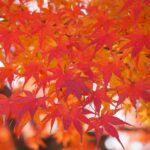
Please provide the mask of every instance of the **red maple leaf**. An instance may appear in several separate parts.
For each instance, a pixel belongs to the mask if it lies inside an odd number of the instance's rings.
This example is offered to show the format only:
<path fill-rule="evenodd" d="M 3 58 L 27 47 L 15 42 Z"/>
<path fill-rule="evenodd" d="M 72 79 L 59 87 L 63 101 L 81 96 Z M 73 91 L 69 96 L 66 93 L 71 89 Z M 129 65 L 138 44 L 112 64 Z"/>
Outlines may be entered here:
<path fill-rule="evenodd" d="M 92 37 L 93 38 L 95 39 L 92 41 L 92 45 L 95 44 L 96 45 L 95 50 L 96 51 L 97 51 L 105 45 L 107 45 L 110 50 L 112 50 L 112 46 L 115 40 L 116 41 L 117 40 L 117 36 L 115 32 L 108 32 L 104 30 L 97 29 L 93 34 Z"/>
<path fill-rule="evenodd" d="M 12 94 L 10 97 L 6 97 L 5 95 L 0 94 L 0 113 L 1 115 L 5 115 L 5 124 L 7 120 L 10 116 L 13 116 L 17 118 L 20 113 L 20 110 L 18 106 L 18 100 L 19 98 L 17 94 L 16 93 Z"/>
<path fill-rule="evenodd" d="M 145 34 L 147 35 L 141 34 L 130 34 L 132 35 L 128 35 L 127 37 L 129 40 L 130 41 L 121 48 L 122 50 L 130 48 L 132 48 L 132 57 L 134 57 L 138 55 L 142 50 L 144 46 L 148 49 L 150 49 L 150 34 Z"/>
<path fill-rule="evenodd" d="M 86 99 L 84 103 L 86 105 L 92 102 L 94 102 L 95 109 L 96 113 L 99 113 L 101 107 L 102 101 L 109 102 L 110 102 L 110 99 L 107 94 L 107 90 L 105 87 L 103 88 L 96 89 L 96 91 L 92 91 L 91 93 Z"/>
<path fill-rule="evenodd" d="M 31 31 L 29 35 L 29 36 L 33 35 L 37 35 L 39 39 L 39 43 L 40 49 L 43 49 L 43 43 L 46 37 L 51 36 L 49 37 L 53 37 L 54 35 L 54 29 L 53 22 L 51 22 L 51 20 L 49 18 L 46 20 L 39 15 L 41 14 L 35 14 L 37 13 L 33 14 L 32 19 L 32 21 L 30 21 Z M 54 17 L 53 15 L 52 17 Z M 42 19 L 39 19 L 40 18 Z"/>
<path fill-rule="evenodd" d="M 24 91 L 25 95 L 26 96 L 18 96 L 18 98 L 17 102 L 19 106 L 19 108 L 18 106 L 19 112 L 17 118 L 17 122 L 19 122 L 22 116 L 25 112 L 29 112 L 31 116 L 31 118 L 32 120 L 36 111 L 39 107 L 43 108 L 47 108 L 46 107 L 45 103 L 46 97 L 47 96 L 37 97 L 37 92 Z"/>
<path fill-rule="evenodd" d="M 34 92 L 24 91 L 26 95 L 21 97 L 19 93 L 14 93 L 10 96 L 12 97 L 7 97 L 3 95 L 0 94 L 0 114 L 5 114 L 7 119 L 10 115 L 11 115 L 15 117 L 18 124 L 20 122 L 21 118 L 24 114 L 25 112 L 29 112 L 31 116 L 31 119 L 33 119 L 33 117 L 38 107 L 44 108 L 46 107 L 45 104 L 46 96 L 40 97 L 36 97 L 36 93 Z"/>
<path fill-rule="evenodd" d="M 9 98 L 1 94 L 0 95 L 0 113 L 1 115 L 5 115 L 5 119 L 6 117 L 5 122 L 7 120 L 11 112 L 12 109 L 13 111 L 12 102 L 11 104 Z"/>
<path fill-rule="evenodd" d="M 28 10 L 29 9 L 23 9 L 25 10 L 20 9 L 22 10 L 16 10 L 15 12 L 13 11 L 14 12 L 9 11 L 5 13 L 7 13 L 6 16 L 7 18 L 11 23 L 16 22 L 17 25 L 23 24 L 21 25 L 26 25 L 29 23 L 29 19 L 30 20 L 32 15 L 31 14 Z"/>
<path fill-rule="evenodd" d="M 51 129 L 53 126 L 54 122 L 58 117 L 61 118 L 62 118 L 64 129 L 67 130 L 70 126 L 72 122 L 74 126 L 79 133 L 81 137 L 81 141 L 82 139 L 82 132 L 83 134 L 82 124 L 83 122 L 87 124 L 89 124 L 89 122 L 88 118 L 85 117 L 85 114 L 87 114 L 88 111 L 84 111 L 85 110 L 81 107 L 83 106 L 75 105 L 74 105 L 68 108 L 68 106 L 61 104 L 53 104 L 52 108 L 51 106 L 50 109 L 50 113 L 45 117 L 43 121 L 44 123 L 50 120 L 51 120 Z M 83 113 L 81 112 L 85 112 Z"/>
<path fill-rule="evenodd" d="M 139 81 L 128 83 L 126 83 L 121 86 L 120 86 L 117 88 L 119 97 L 118 104 L 118 105 L 122 103 L 126 98 L 130 98 L 131 101 L 134 107 L 136 108 L 137 99 L 138 101 L 140 97 L 141 98 L 146 102 L 149 102 L 150 100 L 150 91 L 149 93 L 150 88 L 150 84 L 145 80 L 139 80 Z"/>
<path fill-rule="evenodd" d="M 43 63 L 37 62 L 33 62 L 31 61 L 23 65 L 24 72 L 20 75 L 25 77 L 25 81 L 24 85 L 31 77 L 35 77 L 33 78 L 37 81 L 36 82 L 40 84 L 41 83 L 40 79 L 41 81 L 41 76 L 44 74 L 48 76 L 45 76 L 46 79 L 44 80 L 49 81 L 49 77 L 47 74 L 48 68 L 46 71 L 45 69 L 45 65 L 41 64 Z M 43 86 L 45 87 L 44 83 Z"/>
<path fill-rule="evenodd" d="M 121 73 L 121 69 L 123 65 L 121 61 L 122 60 L 116 59 L 115 61 L 111 62 L 102 62 L 98 67 L 101 72 L 102 72 L 105 85 L 107 86 L 108 82 L 109 82 L 112 75 L 113 74 L 114 74 L 119 77 L 122 78 Z"/>
<path fill-rule="evenodd" d="M 102 135 L 104 130 L 110 135 L 116 138 L 123 148 L 124 148 L 123 144 L 122 143 L 120 140 L 119 135 L 115 127 L 113 126 L 116 125 L 114 126 L 119 125 L 129 125 L 129 124 L 114 116 L 114 114 L 109 113 L 103 114 L 99 117 L 94 117 L 90 118 L 90 123 L 88 129 L 89 132 L 92 129 L 96 130 L 95 131 L 97 142 L 97 144 L 100 139 Z"/>
<path fill-rule="evenodd" d="M 66 88 L 64 98 L 66 99 L 70 94 L 74 94 L 78 99 L 82 99 L 81 98 L 82 95 L 86 95 L 89 91 L 89 90 L 84 81 L 84 78 L 81 77 L 77 75 L 76 77 L 72 77 L 73 73 L 72 75 L 72 72 L 68 72 L 64 73 L 60 76 L 59 74 L 59 78 L 56 83 L 56 90 L 58 94 L 60 91 L 61 90 L 64 88 Z"/>
<path fill-rule="evenodd" d="M 23 48 L 23 46 L 20 40 L 20 35 L 21 37 L 22 33 L 21 31 L 17 29 L 12 31 L 10 31 L 6 29 L 0 28 L 0 43 L 1 41 L 4 48 L 6 55 L 11 52 L 13 52 L 13 50 L 11 48 L 12 44 L 16 44 Z"/>
<path fill-rule="evenodd" d="M 17 66 L 12 66 L 12 64 L 10 64 L 6 63 L 5 66 L 0 68 L 0 81 L 4 81 L 5 83 L 7 80 L 11 87 L 11 84 L 14 79 L 14 74 L 17 75 L 18 74 L 17 70 Z"/>
<path fill-rule="evenodd" d="M 139 1 L 133 0 L 127 0 L 121 9 L 120 12 L 127 10 L 130 8 L 132 8 L 131 11 L 131 16 L 133 16 L 134 22 L 135 23 L 137 23 L 137 21 L 141 13 L 142 9 L 142 1 L 140 0 Z"/>

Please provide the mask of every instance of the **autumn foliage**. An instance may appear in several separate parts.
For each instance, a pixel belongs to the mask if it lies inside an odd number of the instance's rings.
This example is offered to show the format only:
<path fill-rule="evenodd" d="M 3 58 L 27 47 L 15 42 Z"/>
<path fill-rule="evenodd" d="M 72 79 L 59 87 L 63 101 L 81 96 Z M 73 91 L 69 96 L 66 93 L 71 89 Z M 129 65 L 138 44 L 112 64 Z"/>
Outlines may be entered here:
<path fill-rule="evenodd" d="M 16 121 L 14 132 L 19 136 L 24 126 L 29 122 L 36 128 L 37 134 L 41 133 L 43 129 L 50 120 L 51 131 L 55 122 L 62 124 L 64 130 L 69 131 L 71 127 L 73 131 L 76 130 L 80 136 L 81 143 L 86 133 L 90 131 L 95 131 L 97 143 L 104 132 L 116 138 L 123 147 L 116 128 L 121 125 L 125 125 L 130 126 L 130 122 L 126 122 L 115 116 L 119 110 L 124 110 L 127 114 L 133 106 L 141 123 L 150 126 L 149 116 L 148 113 L 143 115 L 143 110 L 148 112 L 150 101 L 150 0 L 91 0 L 87 1 L 79 0 L 49 0 L 45 5 L 44 0 L 31 1 L 33 0 L 0 0 L 0 60 L 1 64 L 0 71 L 0 87 L 8 86 L 12 92 L 11 96 L 7 97 L 2 94 L 0 96 L 0 107 L 1 125 L 8 126 L 8 118 L 14 118 Z M 37 8 L 33 10 L 32 2 Z"/>

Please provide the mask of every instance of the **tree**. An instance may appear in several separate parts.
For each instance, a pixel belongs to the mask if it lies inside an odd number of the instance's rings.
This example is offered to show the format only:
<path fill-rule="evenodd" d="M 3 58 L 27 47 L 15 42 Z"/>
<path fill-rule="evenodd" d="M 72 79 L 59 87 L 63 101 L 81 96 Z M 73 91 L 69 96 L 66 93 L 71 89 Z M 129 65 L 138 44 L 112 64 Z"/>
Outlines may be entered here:
<path fill-rule="evenodd" d="M 136 110 L 137 116 L 146 118 L 145 120 L 141 119 L 143 124 L 149 117 L 147 113 L 145 117 L 140 115 L 143 110 L 148 110 L 150 99 L 150 29 L 150 0 L 116 0 L 112 1 L 108 0 L 93 0 L 89 1 L 77 0 L 51 0 L 46 3 L 42 0 L 32 1 L 34 0 L 1 0 L 0 5 L 0 61 L 2 65 L 0 69 L 0 84 L 1 88 L 8 86 L 12 94 L 7 97 L 1 94 L 0 97 L 0 106 L 1 124 L 8 125 L 8 119 L 13 117 L 16 121 L 14 132 L 19 136 L 23 127 L 30 121 L 39 135 L 49 120 L 51 123 L 51 128 L 53 128 L 54 122 L 58 120 L 58 127 L 62 122 L 64 130 L 71 128 L 79 133 L 81 142 L 84 134 L 94 129 L 98 143 L 103 133 L 106 132 L 117 139 L 122 146 L 116 127 L 120 125 L 132 126 L 114 115 L 119 111 L 124 109 L 127 114 L 132 106 Z M 39 117 L 44 114 L 43 120 Z M 145 125 L 150 127 L 150 123 Z"/>

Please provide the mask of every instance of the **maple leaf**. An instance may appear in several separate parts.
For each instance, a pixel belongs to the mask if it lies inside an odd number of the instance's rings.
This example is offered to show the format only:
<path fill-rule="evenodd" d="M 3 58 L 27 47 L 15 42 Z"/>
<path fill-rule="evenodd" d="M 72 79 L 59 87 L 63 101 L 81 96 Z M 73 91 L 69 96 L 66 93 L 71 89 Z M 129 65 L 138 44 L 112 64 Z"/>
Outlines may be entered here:
<path fill-rule="evenodd" d="M 115 116 L 117 109 L 113 110 L 109 108 L 115 100 L 112 99 L 115 94 L 119 97 L 116 101 L 116 106 L 123 104 L 125 99 L 129 98 L 133 106 L 136 107 L 136 101 L 140 103 L 139 108 L 142 104 L 144 108 L 150 100 L 149 61 L 150 38 L 149 27 L 149 19 L 150 13 L 149 8 L 150 4 L 150 0 L 137 0 L 111 1 L 107 0 L 103 1 L 95 0 L 88 1 L 78 0 L 73 1 L 55 0 L 48 1 L 46 6 L 45 0 L 38 0 L 34 3 L 39 11 L 30 11 L 30 4 L 31 0 L 10 0 L 4 1 L 0 1 L 0 67 L 0 86 L 9 83 L 13 95 L 8 98 L 4 96 L 0 95 L 0 115 L 5 123 L 8 117 L 14 117 L 19 127 L 16 132 L 21 133 L 21 130 L 26 123 L 30 121 L 42 129 L 36 133 L 40 134 L 48 122 L 51 121 L 51 129 L 56 119 L 62 121 L 64 129 L 69 130 L 72 124 L 80 135 L 81 139 L 83 134 L 83 125 L 88 124 L 88 130 L 95 129 L 97 142 L 105 131 L 110 135 L 114 137 L 121 143 L 115 126 L 128 124 Z M 25 83 L 34 77 L 33 92 L 25 91 L 28 87 L 21 84 L 19 88 L 11 85 L 14 83 L 15 75 L 17 78 L 24 77 Z M 40 108 L 47 115 L 41 123 L 40 117 L 41 111 L 37 112 Z M 94 104 L 93 112 L 87 109 L 92 104 Z M 93 90 L 93 83 L 97 84 L 96 90 Z M 131 74 L 133 81 L 127 81 Z M 138 62 L 134 58 L 138 56 Z M 41 91 L 38 92 L 39 89 L 43 91 L 40 97 Z M 122 106 L 120 109 L 124 109 Z M 58 126 L 60 125 L 58 120 Z"/>
<path fill-rule="evenodd" d="M 25 76 L 25 80 L 26 82 L 24 84 L 32 77 L 34 77 L 38 82 L 40 78 L 40 74 L 44 73 L 46 71 L 42 68 L 44 68 L 43 64 L 35 62 L 31 62 L 23 65 L 25 71 L 23 72 L 22 76 Z"/>
<path fill-rule="evenodd" d="M 64 54 L 67 55 L 69 54 L 71 49 L 67 47 L 68 46 L 64 43 L 57 43 L 60 45 L 55 48 L 51 48 L 47 50 L 46 50 L 45 54 L 47 54 L 48 58 L 49 62 L 50 61 L 54 58 L 58 58 L 58 59 L 62 58 L 62 57 Z"/>
<path fill-rule="evenodd" d="M 0 68 L 0 79 L 1 81 L 5 81 L 6 83 L 6 79 L 10 85 L 11 87 L 11 84 L 14 79 L 14 74 L 16 74 L 17 76 L 18 73 L 16 68 L 18 67 L 14 66 L 11 64 L 6 63 L 5 66 Z"/>
<path fill-rule="evenodd" d="M 139 17 L 142 10 L 142 1 L 140 0 L 139 1 L 133 0 L 127 0 L 124 5 L 121 9 L 120 12 L 124 11 L 125 10 L 129 10 L 127 9 L 132 8 L 131 11 L 131 16 L 135 17 L 134 18 L 134 23 L 137 23 L 137 21 Z"/>
<path fill-rule="evenodd" d="M 103 30 L 99 30 L 99 29 L 95 31 L 92 36 L 93 37 L 95 38 L 92 42 L 91 44 L 93 45 L 94 43 L 96 45 L 95 50 L 96 51 L 97 51 L 105 45 L 107 45 L 110 50 L 112 50 L 112 46 L 115 40 L 116 41 L 117 40 L 117 36 L 115 32 L 108 32 Z"/>
<path fill-rule="evenodd" d="M 38 87 L 43 87 L 43 89 L 46 89 L 47 84 L 51 82 L 51 81 L 55 81 L 56 80 L 56 76 L 51 73 L 52 72 L 46 72 L 44 69 L 43 73 L 41 70 L 41 73 L 38 79 L 38 81 L 37 79 L 34 83 L 38 85 Z"/>
<path fill-rule="evenodd" d="M 98 30 L 101 29 L 105 31 L 108 31 L 111 26 L 112 24 L 113 26 L 113 20 L 109 18 L 109 16 L 103 12 L 100 11 L 100 13 L 97 17 L 96 15 L 97 21 L 97 22 L 94 27 L 98 29 Z"/>
<path fill-rule="evenodd" d="M 95 80 L 95 76 L 91 68 L 95 65 L 94 64 L 91 60 L 87 59 L 87 61 L 85 57 L 85 62 L 89 62 L 87 63 L 83 63 L 83 60 L 80 64 L 80 62 L 76 64 L 72 65 L 73 67 L 81 70 L 86 76 L 87 77 L 94 82 Z M 82 61 L 84 58 L 81 58 Z"/>
<path fill-rule="evenodd" d="M 13 50 L 11 48 L 12 44 L 17 44 L 21 47 L 23 48 L 23 46 L 20 40 L 20 36 L 22 35 L 22 32 L 18 29 L 12 31 L 5 29 L 0 28 L 0 42 L 2 42 L 6 55 L 11 52 L 13 52 Z"/>
<path fill-rule="evenodd" d="M 12 12 L 8 11 L 6 15 L 8 17 L 6 18 L 10 20 L 9 21 L 13 23 L 14 22 L 15 22 L 19 25 L 20 24 L 25 25 L 30 22 L 28 21 L 31 19 L 31 15 L 29 11 L 27 10 L 29 9 L 24 9 L 22 10 L 17 10 L 14 12 Z"/>
<path fill-rule="evenodd" d="M 53 24 L 50 20 L 50 19 L 45 20 L 44 17 L 42 21 L 42 17 L 40 15 L 36 14 L 34 15 L 33 16 L 34 21 L 32 21 L 30 27 L 31 25 L 31 30 L 32 30 L 29 36 L 32 35 L 38 34 L 36 35 L 38 35 L 40 48 L 41 50 L 43 47 L 43 43 L 46 37 L 48 36 L 53 37 L 54 35 L 54 30 L 51 29 L 53 25 Z M 41 17 L 41 19 L 38 18 Z"/>
<path fill-rule="evenodd" d="M 66 80 L 65 83 L 66 88 L 67 86 L 66 95 L 65 93 L 66 97 L 70 94 L 72 93 L 76 95 L 75 96 L 79 99 L 81 99 L 81 96 L 87 94 L 89 90 L 88 91 L 88 87 L 87 87 L 82 79 L 78 79 L 74 80 Z"/>
<path fill-rule="evenodd" d="M 88 128 L 87 131 L 91 131 L 89 130 L 94 129 L 95 131 L 97 142 L 98 143 L 102 135 L 104 130 L 109 134 L 114 137 L 116 138 L 123 148 L 124 150 L 124 147 L 121 141 L 120 140 L 118 133 L 115 127 L 113 126 L 116 125 L 129 125 L 129 124 L 114 116 L 113 115 L 115 114 L 105 113 L 107 114 L 103 114 L 99 117 L 94 117 L 90 118 L 90 123 Z"/>
<path fill-rule="evenodd" d="M 110 99 L 107 94 L 107 89 L 105 88 L 98 88 L 100 89 L 96 89 L 96 91 L 92 91 L 91 93 L 86 99 L 84 103 L 86 105 L 92 102 L 94 102 L 95 110 L 98 114 L 99 112 L 101 107 L 102 101 L 109 102 L 110 104 Z"/>
<path fill-rule="evenodd" d="M 19 98 L 17 102 L 21 105 L 21 106 L 18 118 L 17 119 L 17 120 L 21 120 L 19 118 L 26 112 L 28 111 L 30 113 L 31 117 L 32 118 L 33 118 L 36 111 L 38 107 L 46 108 L 45 102 L 46 98 L 46 96 L 38 97 L 37 98 L 37 94 L 36 92 L 24 91 L 25 95 L 26 96 L 19 96 Z"/>
<path fill-rule="evenodd" d="M 17 104 L 18 99 L 17 95 L 14 95 L 16 94 L 9 96 L 11 97 L 7 97 L 1 94 L 0 95 L 0 113 L 1 115 L 5 115 L 5 122 L 4 120 L 5 124 L 8 120 L 7 120 L 11 115 L 16 117 L 17 116 L 18 116 L 20 110 L 18 108 L 18 102 Z"/>
<path fill-rule="evenodd" d="M 34 114 L 38 107 L 46 108 L 45 107 L 45 101 L 46 97 L 36 97 L 36 93 L 32 93 L 28 91 L 24 91 L 26 95 L 27 96 L 20 96 L 19 93 L 14 93 L 9 97 L 3 96 L 5 95 L 0 94 L 0 114 L 5 114 L 7 120 L 10 115 L 14 116 L 16 118 L 16 122 L 17 124 L 21 121 L 21 117 L 26 113 L 24 112 L 29 112 L 31 116 L 31 119 L 33 119 Z"/>
<path fill-rule="evenodd" d="M 103 133 L 103 127 L 102 129 L 100 118 L 97 118 L 93 117 L 91 118 L 90 119 L 90 123 L 88 127 L 87 131 L 89 131 L 93 129 L 95 130 L 95 131 L 96 136 L 97 144 L 100 139 Z"/>
<path fill-rule="evenodd" d="M 6 115 L 6 117 L 7 119 L 10 113 L 9 100 L 10 99 L 5 96 L 1 94 L 0 95 L 0 114 L 3 115 L 1 114 Z"/>
<path fill-rule="evenodd" d="M 59 117 L 60 118 L 62 118 L 64 129 L 67 130 L 70 126 L 72 122 L 74 126 L 80 135 L 81 137 L 81 141 L 82 139 L 82 131 L 83 133 L 82 124 L 83 122 L 87 124 L 89 123 L 89 120 L 85 117 L 85 113 L 86 114 L 88 113 L 81 107 L 83 106 L 75 105 L 74 105 L 69 108 L 68 107 L 68 106 L 61 104 L 55 104 L 51 107 L 50 108 L 50 114 L 47 115 L 43 120 L 43 122 L 47 122 L 47 121 L 51 120 L 51 127 L 52 129 L 55 119 Z M 84 114 L 82 114 L 82 111 L 84 111 Z"/>
<path fill-rule="evenodd" d="M 137 99 L 138 101 L 140 97 L 141 98 L 146 102 L 149 102 L 150 100 L 150 91 L 149 93 L 150 88 L 150 84 L 145 80 L 140 80 L 138 81 L 137 81 L 129 83 L 125 83 L 125 84 L 118 87 L 117 88 L 119 97 L 118 104 L 120 104 L 126 99 L 124 98 L 128 98 L 129 97 L 134 107 L 136 108 Z"/>
<path fill-rule="evenodd" d="M 127 37 L 129 40 L 130 41 L 121 48 L 122 50 L 127 49 L 132 47 L 132 57 L 136 57 L 143 49 L 144 45 L 147 49 L 150 49 L 150 34 L 145 34 L 147 35 L 143 34 L 130 34 L 132 35 L 128 35 Z"/>
<path fill-rule="evenodd" d="M 65 100 L 70 94 L 74 94 L 80 101 L 82 95 L 86 95 L 87 94 L 89 90 L 84 81 L 84 79 L 78 76 L 74 78 L 73 79 L 71 74 L 73 73 L 64 73 L 66 74 L 62 74 L 62 76 L 60 76 L 56 83 L 56 90 L 58 94 L 60 90 L 61 89 L 66 88 L 65 93 Z"/>
<path fill-rule="evenodd" d="M 70 113 L 69 112 L 71 119 L 70 117 L 70 121 L 72 121 L 75 127 L 79 133 L 81 137 L 82 140 L 82 133 L 83 131 L 81 122 L 88 123 L 89 121 L 82 113 L 82 107 L 77 106 L 73 106 Z M 66 123 L 69 123 L 67 122 L 68 118 L 65 122 L 65 120 L 63 121 L 64 127 Z"/>
<path fill-rule="evenodd" d="M 101 72 L 102 72 L 104 80 L 105 85 L 107 86 L 108 82 L 109 82 L 112 75 L 113 74 L 114 74 L 119 77 L 122 78 L 121 73 L 121 69 L 123 65 L 119 59 L 118 60 L 116 59 L 115 61 L 111 62 L 102 62 L 98 67 Z"/>

